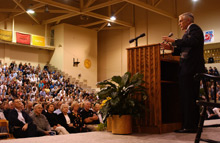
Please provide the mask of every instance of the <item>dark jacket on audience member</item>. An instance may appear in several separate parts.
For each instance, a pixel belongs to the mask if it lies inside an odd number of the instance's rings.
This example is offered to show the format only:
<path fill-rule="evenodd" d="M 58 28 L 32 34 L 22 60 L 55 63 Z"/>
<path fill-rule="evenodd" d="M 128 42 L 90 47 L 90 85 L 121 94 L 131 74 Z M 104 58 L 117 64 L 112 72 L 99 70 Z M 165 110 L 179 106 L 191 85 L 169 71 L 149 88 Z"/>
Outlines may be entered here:
<path fill-rule="evenodd" d="M 58 123 L 59 125 L 57 114 L 53 113 L 50 113 L 46 112 L 45 115 L 51 127 L 56 126 L 57 126 Z"/>
<path fill-rule="evenodd" d="M 9 121 L 9 124 L 11 131 L 13 134 L 15 138 L 20 138 L 31 137 L 35 137 L 37 134 L 36 130 L 36 126 L 37 125 L 33 124 L 33 120 L 31 118 L 26 112 L 22 111 L 21 110 L 22 114 L 23 118 L 24 118 L 26 123 L 28 123 L 28 129 L 25 131 L 22 130 L 22 128 L 25 124 L 19 120 L 18 119 L 18 112 L 14 109 L 12 110 L 11 110 L 8 117 Z"/>
<path fill-rule="evenodd" d="M 63 113 L 60 113 L 58 116 L 58 120 L 60 125 L 64 127 L 69 133 L 76 133 L 77 131 L 76 127 L 69 127 L 69 126 L 66 121 L 66 119 Z M 74 118 L 70 113 L 66 114 L 69 116 L 71 124 L 72 122 L 74 126 L 75 125 Z"/>
<path fill-rule="evenodd" d="M 80 113 L 82 117 L 83 123 L 85 119 L 89 117 L 93 117 L 93 114 L 97 114 L 91 110 L 88 111 L 88 112 L 84 109 L 83 108 L 80 112 Z M 96 120 L 90 123 L 85 123 L 88 124 L 99 124 L 100 123 L 99 120 L 100 119 Z"/>

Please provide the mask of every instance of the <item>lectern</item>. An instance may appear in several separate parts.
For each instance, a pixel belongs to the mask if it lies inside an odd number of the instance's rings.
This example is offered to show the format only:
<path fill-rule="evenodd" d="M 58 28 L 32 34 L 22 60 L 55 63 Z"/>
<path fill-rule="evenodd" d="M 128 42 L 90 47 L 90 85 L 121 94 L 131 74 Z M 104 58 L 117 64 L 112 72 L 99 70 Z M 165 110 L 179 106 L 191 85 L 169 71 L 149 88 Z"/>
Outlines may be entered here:
<path fill-rule="evenodd" d="M 143 85 L 147 88 L 148 98 L 145 103 L 145 107 L 146 109 L 143 118 L 137 122 L 134 126 L 134 130 L 138 132 L 153 133 L 160 133 L 171 132 L 181 128 L 181 116 L 179 99 L 178 92 L 178 79 L 179 61 L 179 57 L 173 56 L 170 54 L 160 55 L 160 44 L 153 44 L 152 45 L 140 46 L 139 47 L 127 48 L 127 60 L 128 70 L 132 75 L 138 72 L 143 73 L 144 77 L 145 84 Z"/>

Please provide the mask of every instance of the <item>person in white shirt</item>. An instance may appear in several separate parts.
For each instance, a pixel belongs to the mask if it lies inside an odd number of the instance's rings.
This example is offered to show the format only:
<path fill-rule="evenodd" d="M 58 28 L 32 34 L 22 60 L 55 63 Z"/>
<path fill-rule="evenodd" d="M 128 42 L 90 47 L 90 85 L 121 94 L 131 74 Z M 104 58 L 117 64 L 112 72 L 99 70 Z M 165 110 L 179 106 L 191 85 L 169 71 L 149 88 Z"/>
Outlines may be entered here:
<path fill-rule="evenodd" d="M 21 77 L 19 77 L 17 81 L 17 85 L 20 86 L 22 86 L 23 83 Z"/>
<path fill-rule="evenodd" d="M 27 113 L 22 110 L 22 104 L 21 100 L 17 99 L 15 99 L 13 103 L 14 103 L 15 109 L 11 110 L 8 119 L 9 119 L 9 123 L 12 128 L 13 128 L 13 132 L 12 132 L 15 138 L 33 137 L 35 137 L 37 134 L 36 125 L 33 124 L 33 121 Z"/>

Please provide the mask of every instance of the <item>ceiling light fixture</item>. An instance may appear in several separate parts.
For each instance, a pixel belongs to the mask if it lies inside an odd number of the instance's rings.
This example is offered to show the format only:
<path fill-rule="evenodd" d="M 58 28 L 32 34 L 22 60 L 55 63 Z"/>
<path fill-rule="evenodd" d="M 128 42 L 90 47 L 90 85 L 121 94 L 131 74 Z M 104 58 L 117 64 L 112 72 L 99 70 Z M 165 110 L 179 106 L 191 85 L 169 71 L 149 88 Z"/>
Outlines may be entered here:
<path fill-rule="evenodd" d="M 48 5 L 45 5 L 45 12 L 48 13 L 49 13 L 49 10 Z"/>
<path fill-rule="evenodd" d="M 199 0 L 192 0 L 193 2 L 197 2 Z"/>
<path fill-rule="evenodd" d="M 26 12 L 30 14 L 34 14 L 36 12 L 32 9 L 27 9 L 27 11 Z"/>
<path fill-rule="evenodd" d="M 109 27 L 111 27 L 111 23 L 110 22 L 106 25 Z"/>
<path fill-rule="evenodd" d="M 111 16 L 110 19 L 111 21 L 115 21 L 116 19 L 116 17 L 115 16 Z"/>
<path fill-rule="evenodd" d="M 30 5 L 26 12 L 30 14 L 34 14 L 36 12 L 31 8 L 33 5 L 34 4 L 30 4 Z"/>

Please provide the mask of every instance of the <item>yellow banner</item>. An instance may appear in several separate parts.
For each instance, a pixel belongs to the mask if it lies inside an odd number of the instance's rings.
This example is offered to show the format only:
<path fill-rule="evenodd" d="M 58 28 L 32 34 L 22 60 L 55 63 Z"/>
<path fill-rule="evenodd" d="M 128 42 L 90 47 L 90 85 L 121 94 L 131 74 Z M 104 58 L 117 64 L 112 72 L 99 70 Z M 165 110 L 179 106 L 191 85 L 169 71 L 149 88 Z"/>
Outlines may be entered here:
<path fill-rule="evenodd" d="M 11 42 L 12 40 L 12 31 L 1 30 L 0 28 L 0 40 L 8 41 Z"/>
<path fill-rule="evenodd" d="M 32 36 L 32 45 L 39 46 L 45 46 L 45 38 L 41 36 L 33 35 Z"/>

